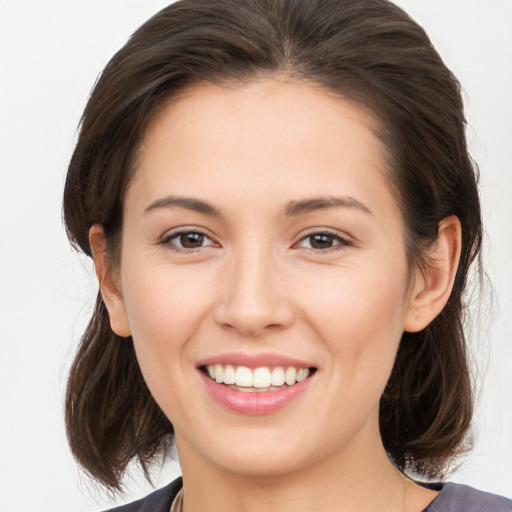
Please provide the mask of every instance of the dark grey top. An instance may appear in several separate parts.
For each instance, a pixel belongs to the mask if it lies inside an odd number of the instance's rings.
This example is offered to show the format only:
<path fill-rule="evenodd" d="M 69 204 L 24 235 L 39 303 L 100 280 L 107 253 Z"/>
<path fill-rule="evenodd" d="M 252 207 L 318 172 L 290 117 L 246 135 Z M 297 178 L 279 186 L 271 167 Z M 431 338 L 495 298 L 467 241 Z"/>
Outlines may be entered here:
<path fill-rule="evenodd" d="M 427 508 L 422 512 L 512 512 L 512 500 L 492 494 L 480 491 L 466 485 L 450 483 L 446 483 L 439 494 Z"/>
<path fill-rule="evenodd" d="M 512 512 L 512 500 L 492 494 L 480 491 L 465 485 L 450 483 L 445 483 L 439 494 L 423 512 Z M 106 512 L 169 512 L 173 499 L 182 486 L 182 481 L 180 477 L 167 486 L 152 493 L 144 498 L 133 503 L 112 509 Z"/>

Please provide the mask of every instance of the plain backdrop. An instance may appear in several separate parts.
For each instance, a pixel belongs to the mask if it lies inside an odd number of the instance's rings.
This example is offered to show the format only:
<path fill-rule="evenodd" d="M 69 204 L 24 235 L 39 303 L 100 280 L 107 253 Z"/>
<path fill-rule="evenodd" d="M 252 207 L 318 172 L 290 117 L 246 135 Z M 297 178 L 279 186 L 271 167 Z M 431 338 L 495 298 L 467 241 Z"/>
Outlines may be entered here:
<path fill-rule="evenodd" d="M 163 0 L 0 0 L 0 512 L 43 511 L 96 511 L 114 503 L 81 475 L 68 450 L 63 423 L 63 397 L 67 371 L 75 348 L 90 313 L 96 287 L 90 263 L 69 249 L 61 220 L 61 197 L 66 168 L 75 140 L 78 121 L 96 77 L 112 55 L 146 19 L 168 3 Z M 474 431 L 476 446 L 451 479 L 501 494 L 512 496 L 512 200 L 512 0 L 399 0 L 399 4 L 424 26 L 448 65 L 460 79 L 464 87 L 472 155 L 479 164 L 486 229 L 486 257 L 488 272 L 494 287 L 494 302 L 487 293 L 482 301 L 480 323 L 471 346 L 478 383 L 477 408 Z M 151 488 L 135 473 L 128 495 L 117 500 L 119 504 L 147 493 Z M 163 484 L 179 473 L 176 463 L 166 466 L 155 484 Z"/>

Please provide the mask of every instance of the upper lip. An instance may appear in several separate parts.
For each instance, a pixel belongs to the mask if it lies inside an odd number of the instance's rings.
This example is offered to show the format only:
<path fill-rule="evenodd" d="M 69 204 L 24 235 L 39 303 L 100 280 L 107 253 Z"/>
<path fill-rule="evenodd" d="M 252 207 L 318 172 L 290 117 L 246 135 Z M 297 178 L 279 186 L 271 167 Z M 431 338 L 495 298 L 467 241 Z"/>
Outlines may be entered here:
<path fill-rule="evenodd" d="M 254 369 L 260 367 L 294 367 L 298 369 L 303 368 L 313 368 L 316 366 L 309 362 L 274 353 L 247 354 L 239 352 L 231 352 L 217 355 L 206 358 L 197 363 L 197 367 L 212 366 L 216 364 L 229 364 L 233 366 L 243 366 Z"/>

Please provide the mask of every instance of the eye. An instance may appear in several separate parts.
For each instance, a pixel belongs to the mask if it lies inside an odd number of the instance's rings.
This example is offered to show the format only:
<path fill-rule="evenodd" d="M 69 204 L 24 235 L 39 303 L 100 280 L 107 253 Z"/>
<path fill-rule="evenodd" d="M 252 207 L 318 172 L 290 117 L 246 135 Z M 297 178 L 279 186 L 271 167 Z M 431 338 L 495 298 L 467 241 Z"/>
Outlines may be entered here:
<path fill-rule="evenodd" d="M 170 245 L 174 250 L 181 251 L 193 250 L 215 245 L 213 241 L 203 232 L 196 230 L 182 230 L 182 231 L 170 233 L 164 237 L 161 243 L 164 245 Z"/>
<path fill-rule="evenodd" d="M 297 245 L 298 247 L 315 250 L 316 251 L 326 251 L 334 249 L 339 246 L 348 246 L 352 244 L 349 241 L 336 234 L 327 232 L 322 232 L 320 233 L 312 233 L 302 238 Z"/>

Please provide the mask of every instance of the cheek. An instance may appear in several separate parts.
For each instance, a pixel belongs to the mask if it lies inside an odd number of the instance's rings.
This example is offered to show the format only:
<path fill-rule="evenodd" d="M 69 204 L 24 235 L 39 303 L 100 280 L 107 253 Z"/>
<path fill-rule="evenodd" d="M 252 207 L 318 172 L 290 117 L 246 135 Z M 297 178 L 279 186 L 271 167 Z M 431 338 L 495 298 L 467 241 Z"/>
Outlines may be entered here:
<path fill-rule="evenodd" d="M 368 266 L 364 268 L 352 268 L 339 270 L 323 276 L 311 273 L 309 279 L 302 285 L 303 308 L 306 313 L 310 315 L 311 320 L 318 319 L 318 325 L 327 328 L 331 326 L 341 332 L 350 332 L 350 339 L 366 332 L 372 331 L 385 333 L 390 331 L 401 332 L 403 315 L 406 307 L 406 291 L 407 282 L 404 271 Z M 399 274 L 404 274 L 401 279 Z"/>
<path fill-rule="evenodd" d="M 211 300 L 210 294 L 213 287 L 211 273 L 198 272 L 193 269 L 173 268 L 164 264 L 154 263 L 145 269 L 142 265 L 132 266 L 133 270 L 127 270 L 126 275 L 123 279 L 123 296 L 128 320 L 134 336 L 143 339 L 145 343 L 152 343 L 163 338 L 168 342 L 188 338 L 187 334 L 196 324 L 197 318 L 203 315 Z"/>
<path fill-rule="evenodd" d="M 329 280 L 330 286 L 318 286 L 319 280 L 312 279 L 307 285 L 308 294 L 304 296 L 304 312 L 312 329 L 319 334 L 332 358 L 333 363 L 334 381 L 344 380 L 343 385 L 347 387 L 347 381 L 354 383 L 354 388 L 371 386 L 384 387 L 391 371 L 403 330 L 403 316 L 405 309 L 405 291 L 407 283 L 405 276 L 401 280 L 391 272 L 373 271 L 368 267 L 365 272 L 348 271 L 338 278 Z"/>
<path fill-rule="evenodd" d="M 169 385 L 180 385 L 180 379 L 176 378 L 176 382 L 168 382 L 188 368 L 191 372 L 195 368 L 190 360 L 189 340 L 193 338 L 208 312 L 212 301 L 211 292 L 216 287 L 207 284 L 211 276 L 203 273 L 172 270 L 168 266 L 155 264 L 148 270 L 135 269 L 126 274 L 123 284 L 123 294 L 127 316 L 131 330 L 138 361 L 147 384 L 156 400 L 160 403 L 159 396 L 168 398 Z"/>

